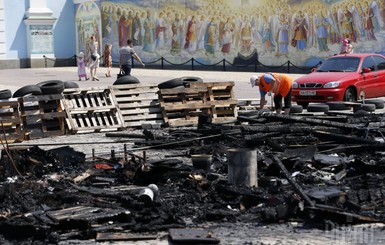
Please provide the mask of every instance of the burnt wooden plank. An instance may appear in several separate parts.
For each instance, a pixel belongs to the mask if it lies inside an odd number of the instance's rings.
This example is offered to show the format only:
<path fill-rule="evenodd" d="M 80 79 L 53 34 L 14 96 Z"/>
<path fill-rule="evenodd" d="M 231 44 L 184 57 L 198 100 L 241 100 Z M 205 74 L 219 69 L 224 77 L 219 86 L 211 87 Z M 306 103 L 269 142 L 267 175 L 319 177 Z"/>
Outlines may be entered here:
<path fill-rule="evenodd" d="M 131 241 L 150 240 L 156 240 L 158 236 L 156 235 L 152 235 L 136 234 L 124 232 L 98 232 L 96 236 L 96 240 L 99 241 Z"/>
<path fill-rule="evenodd" d="M 47 216 L 56 222 L 60 222 L 72 220 L 83 221 L 98 220 L 98 219 L 115 217 L 122 214 L 127 214 L 127 210 L 121 209 L 102 208 L 98 207 L 82 206 L 78 206 L 59 210 L 49 211 L 46 212 Z"/>

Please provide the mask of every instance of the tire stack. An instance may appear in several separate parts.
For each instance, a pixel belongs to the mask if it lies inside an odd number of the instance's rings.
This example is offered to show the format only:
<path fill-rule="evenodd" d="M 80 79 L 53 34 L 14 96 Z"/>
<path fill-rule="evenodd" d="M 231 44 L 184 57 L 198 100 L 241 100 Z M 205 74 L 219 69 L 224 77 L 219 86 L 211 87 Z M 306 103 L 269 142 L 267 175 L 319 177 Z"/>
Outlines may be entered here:
<path fill-rule="evenodd" d="M 54 135 L 63 135 L 65 132 L 65 113 L 61 104 L 62 94 L 65 88 L 65 83 L 60 80 L 47 80 L 33 85 L 29 85 L 22 87 L 16 91 L 13 95 L 14 98 L 19 98 L 21 115 L 23 124 L 25 131 L 25 139 L 31 139 L 47 137 Z M 76 86 L 76 84 L 67 82 L 67 86 Z"/>

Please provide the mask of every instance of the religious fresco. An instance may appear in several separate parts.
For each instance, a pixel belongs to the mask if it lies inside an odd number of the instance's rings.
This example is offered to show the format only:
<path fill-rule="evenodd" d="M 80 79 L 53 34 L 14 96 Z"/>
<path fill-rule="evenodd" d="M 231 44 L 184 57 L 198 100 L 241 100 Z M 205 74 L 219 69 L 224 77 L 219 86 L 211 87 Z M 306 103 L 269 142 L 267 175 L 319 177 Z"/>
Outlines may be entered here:
<path fill-rule="evenodd" d="M 98 3 L 100 10 L 100 17 L 93 11 L 97 9 L 96 3 L 86 3 L 91 6 L 92 14 L 87 13 L 84 3 L 77 7 L 76 22 L 78 27 L 83 20 L 83 31 L 79 26 L 77 35 L 79 51 L 83 48 L 88 35 L 95 31 L 95 21 L 100 20 L 101 39 L 100 43 L 111 43 L 113 48 L 112 54 L 114 62 L 118 62 L 118 49 L 126 43 L 127 39 L 133 39 L 135 49 L 145 62 L 154 62 L 162 57 L 167 61 L 174 64 L 181 64 L 188 61 L 192 58 L 203 64 L 216 64 L 224 59 L 229 63 L 233 63 L 236 57 L 249 57 L 257 52 L 259 62 L 265 65 L 279 65 L 284 64 L 288 61 L 297 66 L 313 66 L 320 60 L 331 56 L 340 52 L 341 40 L 349 37 L 354 47 L 354 52 L 373 52 L 380 53 L 385 52 L 385 1 L 367 0 L 315 0 L 311 1 L 291 0 L 262 0 L 258 1 L 244 0 L 211 0 L 207 1 L 199 0 L 151 0 L 147 1 L 137 0 L 111 0 L 107 1 L 101 0 Z"/>
<path fill-rule="evenodd" d="M 86 2 L 78 5 L 76 10 L 75 21 L 76 38 L 77 42 L 76 45 L 77 53 L 82 52 L 88 57 L 90 56 L 87 48 L 90 41 L 91 35 L 95 35 L 98 42 L 101 43 L 102 39 L 101 24 L 101 11 L 98 5 L 94 2 Z M 101 51 L 101 47 L 99 44 L 99 54 Z"/>

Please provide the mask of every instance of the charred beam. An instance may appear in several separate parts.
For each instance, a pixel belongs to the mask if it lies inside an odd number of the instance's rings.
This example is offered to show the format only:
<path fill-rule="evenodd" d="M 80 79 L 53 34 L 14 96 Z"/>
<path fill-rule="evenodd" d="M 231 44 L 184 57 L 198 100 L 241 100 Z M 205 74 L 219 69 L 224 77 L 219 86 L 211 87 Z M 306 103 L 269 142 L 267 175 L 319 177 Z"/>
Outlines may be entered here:
<path fill-rule="evenodd" d="M 242 131 L 247 133 L 268 132 L 292 133 L 310 133 L 316 131 L 335 131 L 339 130 L 334 127 L 322 126 L 310 126 L 306 124 L 302 124 L 298 123 L 300 124 L 288 125 L 287 124 L 281 125 L 270 125 L 258 124 L 257 126 L 253 125 L 244 125 Z"/>
<path fill-rule="evenodd" d="M 295 191 L 306 203 L 312 207 L 316 206 L 315 205 L 313 201 L 309 198 L 307 194 L 305 194 L 301 186 L 293 179 L 288 171 L 284 165 L 277 157 L 273 157 L 274 162 L 281 170 L 285 176 L 286 178 L 292 186 Z"/>
<path fill-rule="evenodd" d="M 318 119 L 303 117 L 287 115 L 272 114 L 271 112 L 271 114 L 267 114 L 261 115 L 266 118 L 275 119 L 278 121 L 294 122 L 307 123 L 305 124 L 319 125 L 333 127 L 345 129 L 356 129 L 358 125 L 335 122 L 327 120 Z"/>
<path fill-rule="evenodd" d="M 317 131 L 313 132 L 314 135 L 327 141 L 333 141 L 338 143 L 355 144 L 378 144 L 379 142 L 370 139 L 366 139 L 359 137 L 346 135 L 338 134 L 331 133 L 322 131 Z"/>

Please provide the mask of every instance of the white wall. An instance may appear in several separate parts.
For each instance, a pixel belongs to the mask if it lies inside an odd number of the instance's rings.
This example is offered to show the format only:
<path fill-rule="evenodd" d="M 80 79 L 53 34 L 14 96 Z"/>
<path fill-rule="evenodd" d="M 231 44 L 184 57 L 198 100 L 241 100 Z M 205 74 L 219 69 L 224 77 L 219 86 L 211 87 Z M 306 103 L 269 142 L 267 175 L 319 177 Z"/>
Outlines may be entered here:
<path fill-rule="evenodd" d="M 5 20 L 4 4 L 4 0 L 0 0 L 0 59 L 5 59 L 6 57 L 6 45 Z"/>

